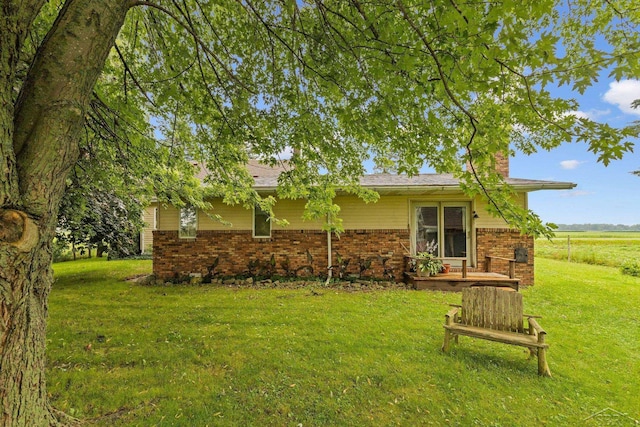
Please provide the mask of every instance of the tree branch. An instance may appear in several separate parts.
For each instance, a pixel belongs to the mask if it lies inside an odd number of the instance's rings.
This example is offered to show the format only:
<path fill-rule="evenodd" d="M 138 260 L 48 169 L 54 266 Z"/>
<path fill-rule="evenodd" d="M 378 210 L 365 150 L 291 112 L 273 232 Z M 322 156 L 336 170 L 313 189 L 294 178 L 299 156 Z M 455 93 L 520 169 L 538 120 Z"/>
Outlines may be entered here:
<path fill-rule="evenodd" d="M 456 106 L 460 110 L 467 116 L 474 127 L 477 120 L 462 104 L 457 98 L 449 86 L 448 79 L 436 54 L 436 52 L 422 31 L 415 23 L 408 13 L 401 0 L 396 3 L 403 17 L 418 36 L 427 49 L 436 66 L 437 71 L 446 93 L 449 98 Z"/>
<path fill-rule="evenodd" d="M 251 1 L 246 1 L 247 4 L 251 12 L 267 31 L 270 34 L 278 40 L 293 56 L 304 68 L 309 70 L 322 79 L 328 82 L 335 84 L 342 91 L 346 93 L 345 88 L 337 81 L 322 73 L 314 67 L 313 67 L 298 54 L 293 47 L 278 34 L 271 27 L 257 11 Z M 246 8 L 243 1 L 235 0 L 241 3 L 242 6 Z"/>
<path fill-rule="evenodd" d="M 525 86 L 527 94 L 527 99 L 531 108 L 540 119 L 545 123 L 549 125 L 553 126 L 557 128 L 568 135 L 575 136 L 568 130 L 558 124 L 557 122 L 549 120 L 545 117 L 542 114 L 535 105 L 532 97 L 530 85 L 527 77 L 521 73 L 515 70 L 511 67 L 498 58 L 494 58 L 494 62 L 495 61 L 506 69 L 513 74 L 521 78 Z"/>
<path fill-rule="evenodd" d="M 154 102 L 148 95 L 141 85 L 128 65 L 116 41 L 114 45 L 116 51 L 122 63 L 125 68 L 125 72 L 129 74 L 133 81 L 136 86 L 147 100 L 150 104 L 157 108 L 157 106 Z"/>
<path fill-rule="evenodd" d="M 248 92 L 255 95 L 255 92 L 236 77 L 234 73 L 229 69 L 226 66 L 198 35 L 193 28 L 192 28 L 180 19 L 177 15 L 167 8 L 165 7 L 149 1 L 131 1 L 132 6 L 145 6 L 159 10 L 170 17 L 181 27 L 189 33 L 197 44 L 209 55 L 210 55 L 225 72 L 227 76 Z"/>

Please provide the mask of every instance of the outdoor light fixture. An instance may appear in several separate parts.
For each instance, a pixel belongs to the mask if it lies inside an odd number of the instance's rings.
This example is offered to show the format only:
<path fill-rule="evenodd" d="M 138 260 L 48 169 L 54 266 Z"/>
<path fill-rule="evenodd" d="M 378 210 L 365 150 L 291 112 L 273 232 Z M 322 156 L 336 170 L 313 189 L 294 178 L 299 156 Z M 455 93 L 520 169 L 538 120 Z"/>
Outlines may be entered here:
<path fill-rule="evenodd" d="M 474 219 L 478 219 L 479 217 L 476 211 L 473 211 L 473 217 Z"/>

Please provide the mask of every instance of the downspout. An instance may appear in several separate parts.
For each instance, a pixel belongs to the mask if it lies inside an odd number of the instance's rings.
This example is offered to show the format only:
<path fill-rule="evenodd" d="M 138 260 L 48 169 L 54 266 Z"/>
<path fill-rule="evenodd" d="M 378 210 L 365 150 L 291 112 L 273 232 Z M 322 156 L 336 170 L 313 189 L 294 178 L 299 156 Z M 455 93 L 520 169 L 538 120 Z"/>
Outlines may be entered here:
<path fill-rule="evenodd" d="M 328 286 L 332 277 L 332 244 L 331 229 L 327 230 L 327 248 L 328 252 L 327 261 L 327 279 L 324 286 Z M 330 216 L 328 213 L 327 218 L 327 222 L 330 223 Z"/>

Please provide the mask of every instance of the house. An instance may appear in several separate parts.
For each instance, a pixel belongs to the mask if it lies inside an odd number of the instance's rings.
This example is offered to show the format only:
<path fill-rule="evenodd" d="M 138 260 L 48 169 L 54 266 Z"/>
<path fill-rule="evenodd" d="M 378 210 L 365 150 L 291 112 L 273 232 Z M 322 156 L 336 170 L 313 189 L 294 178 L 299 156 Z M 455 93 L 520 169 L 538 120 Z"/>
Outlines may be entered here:
<path fill-rule="evenodd" d="M 153 271 L 157 278 L 167 279 L 182 275 L 205 274 L 211 269 L 222 275 L 234 275 L 261 270 L 281 275 L 298 273 L 327 276 L 328 266 L 333 266 L 333 275 L 358 274 L 379 278 L 392 277 L 398 281 L 402 280 L 407 252 L 414 254 L 429 241 L 437 242 L 438 256 L 453 257 L 452 266 L 460 268 L 463 257 L 469 270 L 483 270 L 486 255 L 512 259 L 516 250 L 523 254 L 514 268 L 521 285 L 532 285 L 534 281 L 534 238 L 509 228 L 503 220 L 489 215 L 486 203 L 479 198 L 471 199 L 463 193 L 458 182 L 451 174 L 423 174 L 412 177 L 389 174 L 372 174 L 363 176 L 360 184 L 379 193 L 378 203 L 366 203 L 352 195 L 338 195 L 335 201 L 341 208 L 344 231 L 339 236 L 322 230 L 322 222 L 301 219 L 306 200 L 278 200 L 274 208 L 275 217 L 288 219 L 289 225 L 282 227 L 271 223 L 267 215 L 258 208 L 246 209 L 240 206 L 229 206 L 216 199 L 212 201 L 215 211 L 232 225 L 223 224 L 190 207 L 182 209 L 152 205 L 150 216 L 155 227 L 152 233 L 153 245 Z M 574 188 L 574 183 L 510 178 L 508 159 L 500 158 L 497 168 L 516 192 L 516 202 L 526 208 L 529 191 Z M 255 179 L 255 189 L 262 194 L 274 194 L 279 171 L 252 161 L 248 166 Z"/>

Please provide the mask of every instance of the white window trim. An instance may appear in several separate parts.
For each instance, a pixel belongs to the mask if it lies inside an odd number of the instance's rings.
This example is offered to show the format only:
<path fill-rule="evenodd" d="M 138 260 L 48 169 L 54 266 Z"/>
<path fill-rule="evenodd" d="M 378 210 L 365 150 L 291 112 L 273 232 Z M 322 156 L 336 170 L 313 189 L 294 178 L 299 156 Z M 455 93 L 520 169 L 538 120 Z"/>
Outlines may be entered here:
<path fill-rule="evenodd" d="M 159 215 L 159 211 L 158 207 L 154 207 L 156 208 L 153 208 L 153 230 L 157 230 L 158 229 Z"/>
<path fill-rule="evenodd" d="M 252 236 L 253 238 L 262 239 L 266 239 L 271 238 L 272 231 L 271 222 L 272 221 L 268 220 L 269 228 L 269 234 L 267 235 L 256 235 L 256 209 L 260 207 L 255 205 L 254 206 L 252 214 Z"/>

